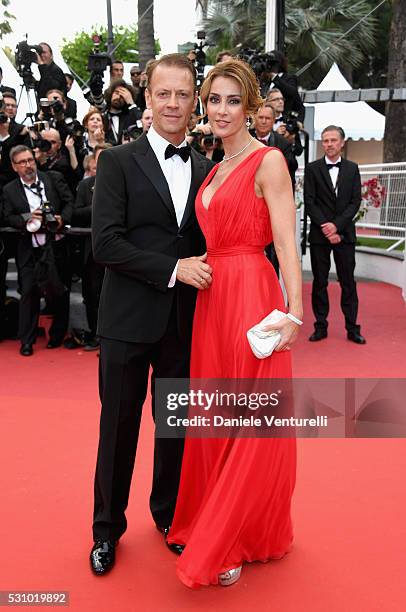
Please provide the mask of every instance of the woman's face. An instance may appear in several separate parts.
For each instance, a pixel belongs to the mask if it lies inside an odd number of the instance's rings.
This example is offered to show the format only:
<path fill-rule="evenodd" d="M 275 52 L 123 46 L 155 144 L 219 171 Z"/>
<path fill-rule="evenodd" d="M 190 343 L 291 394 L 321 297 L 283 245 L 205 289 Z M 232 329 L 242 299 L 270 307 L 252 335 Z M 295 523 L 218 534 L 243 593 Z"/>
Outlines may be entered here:
<path fill-rule="evenodd" d="M 89 132 L 94 132 L 98 129 L 103 129 L 103 124 L 102 117 L 98 114 L 95 113 L 88 119 L 87 126 Z"/>
<path fill-rule="evenodd" d="M 219 137 L 223 139 L 233 135 L 239 131 L 245 126 L 247 114 L 242 103 L 241 87 L 236 79 L 229 77 L 222 77 L 218 76 L 213 80 L 207 102 L 207 114 L 212 131 Z"/>

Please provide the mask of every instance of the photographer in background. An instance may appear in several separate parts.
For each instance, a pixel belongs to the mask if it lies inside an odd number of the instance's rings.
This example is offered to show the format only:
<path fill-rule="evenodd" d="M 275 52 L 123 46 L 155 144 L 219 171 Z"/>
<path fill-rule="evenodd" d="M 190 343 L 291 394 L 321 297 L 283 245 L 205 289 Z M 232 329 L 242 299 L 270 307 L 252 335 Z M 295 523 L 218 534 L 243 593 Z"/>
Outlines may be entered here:
<path fill-rule="evenodd" d="M 105 133 L 103 116 L 99 110 L 93 108 L 85 115 L 82 122 L 85 129 L 84 136 L 84 147 L 87 153 L 93 153 L 96 146 L 101 145 L 105 143 Z"/>
<path fill-rule="evenodd" d="M 83 333 L 83 340 L 84 350 L 90 351 L 98 348 L 99 344 L 96 338 L 97 319 L 99 302 L 101 289 L 104 276 L 104 267 L 94 261 L 92 252 L 91 239 L 91 234 L 85 236 L 81 239 L 82 243 L 81 251 L 83 254 L 82 293 L 85 306 L 89 332 Z M 72 222 L 75 227 L 83 227 L 90 228 L 92 215 L 92 201 L 96 178 L 95 174 L 82 180 L 78 186 L 75 205 L 73 211 Z M 102 151 L 111 148 L 111 144 L 106 143 L 101 145 L 97 145 L 94 150 L 94 154 L 95 170 L 100 155 Z M 74 332 L 74 336 L 76 343 L 80 340 Z"/>
<path fill-rule="evenodd" d="M 142 129 L 144 133 L 148 132 L 148 131 L 151 126 L 153 122 L 153 113 L 152 109 L 150 109 L 146 108 L 143 112 L 141 117 Z"/>
<path fill-rule="evenodd" d="M 20 355 L 29 356 L 33 354 L 33 345 L 36 341 L 41 297 L 35 274 L 36 266 L 44 252 L 47 244 L 51 244 L 58 279 L 63 285 L 63 292 L 52 300 L 53 319 L 49 332 L 49 341 L 46 348 L 52 349 L 61 345 L 67 329 L 69 318 L 69 303 L 71 279 L 67 240 L 60 235 L 56 236 L 56 232 L 61 230 L 65 224 L 70 223 L 72 212 L 73 198 L 62 176 L 55 172 L 44 173 L 38 172 L 32 150 L 25 146 L 20 145 L 13 148 L 10 153 L 12 165 L 19 178 L 6 185 L 3 192 L 4 198 L 4 224 L 25 232 L 18 240 L 16 260 L 21 291 L 19 314 L 19 337 L 21 342 Z"/>
<path fill-rule="evenodd" d="M 73 196 L 76 192 L 77 185 L 83 174 L 76 155 L 73 136 L 68 135 L 63 146 L 59 131 L 54 128 L 40 131 L 40 135 L 41 139 L 50 143 L 50 148 L 46 151 L 39 151 L 37 148 L 35 155 L 39 168 L 43 172 L 56 171 L 62 174 Z"/>
<path fill-rule="evenodd" d="M 8 92 L 14 95 L 14 98 L 16 95 L 16 90 L 13 88 L 2 84 L 3 74 L 2 68 L 0 66 L 0 93 L 4 94 L 3 95 Z"/>
<path fill-rule="evenodd" d="M 124 76 L 124 65 L 122 61 L 120 60 L 115 60 L 111 63 L 110 70 L 110 83 L 111 83 L 115 80 L 123 80 Z"/>
<path fill-rule="evenodd" d="M 299 119 L 296 111 L 285 112 L 285 100 L 280 90 L 274 89 L 268 95 L 266 101 L 273 109 L 276 116 L 273 128 L 279 135 L 284 137 L 288 141 L 291 146 L 291 152 L 295 161 L 293 170 L 293 161 L 289 168 L 293 187 L 295 189 L 295 175 L 298 165 L 296 160 L 303 152 L 303 146 L 300 137 L 300 132 L 303 126 Z"/>
<path fill-rule="evenodd" d="M 126 130 L 129 126 L 137 124 L 137 122 L 141 117 L 141 111 L 135 102 L 135 90 L 123 80 L 118 80 L 113 82 L 106 91 L 104 95 L 107 107 L 105 114 L 106 125 L 106 142 L 109 142 L 115 146 L 122 143 L 123 130 Z"/>
<path fill-rule="evenodd" d="M 298 91 L 297 76 L 287 73 L 287 58 L 282 52 L 275 50 L 268 54 L 272 59 L 269 63 L 269 69 L 267 72 L 267 86 L 266 97 L 271 93 L 274 88 L 279 89 L 283 96 L 285 101 L 285 112 L 294 111 L 298 113 L 298 120 L 303 126 L 305 114 L 305 108 Z"/>
<path fill-rule="evenodd" d="M 77 116 L 77 104 L 75 100 L 71 98 L 67 95 L 65 96 L 66 102 L 66 108 L 65 115 L 75 120 Z M 74 77 L 69 73 L 65 73 L 67 93 L 69 93 L 73 85 L 74 81 Z"/>
<path fill-rule="evenodd" d="M 42 53 L 35 52 L 36 59 L 41 77 L 36 89 L 38 99 L 46 97 L 48 91 L 52 89 L 60 90 L 66 96 L 67 88 L 65 76 L 61 68 L 54 63 L 53 58 L 53 53 L 51 48 L 47 43 L 43 42 L 39 44 L 42 49 Z"/>
<path fill-rule="evenodd" d="M 232 59 L 234 59 L 234 57 L 230 50 L 223 50 L 217 54 L 216 59 L 216 64 L 231 60 Z"/>
<path fill-rule="evenodd" d="M 25 126 L 16 122 L 15 119 L 17 112 L 17 104 L 15 96 L 11 92 L 7 90 L 4 95 L 0 94 L 0 187 L 17 178 L 11 164 L 9 154 L 12 148 L 19 144 L 25 144 L 28 146 L 30 142 L 28 130 Z"/>

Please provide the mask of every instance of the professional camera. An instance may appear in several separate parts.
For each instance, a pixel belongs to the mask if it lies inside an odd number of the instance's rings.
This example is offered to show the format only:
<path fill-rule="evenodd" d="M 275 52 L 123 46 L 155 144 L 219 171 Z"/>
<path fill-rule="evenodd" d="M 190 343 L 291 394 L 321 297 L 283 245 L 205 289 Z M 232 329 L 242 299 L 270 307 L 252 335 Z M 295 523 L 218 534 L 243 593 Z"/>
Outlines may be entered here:
<path fill-rule="evenodd" d="M 84 94 L 87 100 L 91 99 L 91 103 L 98 107 L 102 106 L 104 102 L 103 91 L 104 82 L 103 77 L 107 66 L 111 65 L 111 58 L 108 53 L 104 53 L 100 51 L 100 46 L 102 39 L 99 35 L 95 34 L 91 37 L 94 45 L 93 51 L 88 57 L 88 63 L 87 68 L 91 75 L 89 81 L 89 88 L 84 89 Z"/>
<path fill-rule="evenodd" d="M 297 134 L 300 132 L 301 126 L 298 121 L 299 113 L 295 111 L 291 110 L 283 115 L 282 120 L 286 127 L 287 132 L 290 134 Z"/>
<path fill-rule="evenodd" d="M 62 119 L 64 114 L 64 108 L 63 104 L 60 100 L 56 99 L 50 101 L 46 98 L 41 98 L 39 103 L 40 109 L 42 112 L 43 119 L 47 121 L 51 120 L 54 117 L 56 121 Z"/>
<path fill-rule="evenodd" d="M 47 201 L 43 201 L 41 205 L 42 221 L 42 227 L 47 231 L 51 233 L 55 233 L 57 231 L 59 223 L 55 217 L 55 210 L 51 204 Z"/>
<path fill-rule="evenodd" d="M 35 88 L 36 83 L 31 70 L 31 64 L 37 60 L 37 54 L 41 54 L 43 52 L 43 48 L 39 45 L 31 45 L 25 40 L 18 43 L 15 52 L 15 60 L 16 68 L 20 76 L 23 80 L 24 84 L 27 88 Z"/>
<path fill-rule="evenodd" d="M 250 65 L 260 81 L 270 73 L 275 73 L 277 74 L 284 71 L 283 59 L 284 57 L 282 53 L 278 51 L 274 51 L 266 53 L 261 52 L 255 49 L 247 48 L 242 48 L 239 54 L 239 57 Z"/>
<path fill-rule="evenodd" d="M 211 134 L 210 134 L 203 137 L 202 142 L 203 145 L 208 147 L 210 146 L 214 146 L 219 140 L 215 135 Z"/>
<path fill-rule="evenodd" d="M 122 130 L 122 137 L 123 143 L 126 142 L 130 142 L 137 139 L 142 133 L 142 129 L 135 124 L 128 126 L 128 128 Z"/>

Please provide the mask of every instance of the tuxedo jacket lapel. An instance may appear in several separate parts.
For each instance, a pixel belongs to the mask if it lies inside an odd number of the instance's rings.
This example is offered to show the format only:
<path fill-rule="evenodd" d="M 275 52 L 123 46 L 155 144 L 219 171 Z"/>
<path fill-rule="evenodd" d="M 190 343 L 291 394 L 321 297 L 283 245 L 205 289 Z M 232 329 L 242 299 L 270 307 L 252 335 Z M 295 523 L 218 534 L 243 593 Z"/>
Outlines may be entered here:
<path fill-rule="evenodd" d="M 330 173 L 325 162 L 324 158 L 323 157 L 320 161 L 320 171 L 322 176 L 333 195 L 336 197 L 336 193 L 333 186 L 331 179 Z"/>
<path fill-rule="evenodd" d="M 191 163 L 192 167 L 191 182 L 189 193 L 185 209 L 180 226 L 180 230 L 185 226 L 194 209 L 197 192 L 205 177 L 206 173 L 204 158 L 197 154 L 193 148 L 191 150 Z"/>
<path fill-rule="evenodd" d="M 150 181 L 158 193 L 170 213 L 176 218 L 176 215 L 170 192 L 169 187 L 153 150 L 145 134 L 144 134 L 135 142 L 136 146 L 136 150 L 133 153 L 133 157 L 140 168 Z"/>

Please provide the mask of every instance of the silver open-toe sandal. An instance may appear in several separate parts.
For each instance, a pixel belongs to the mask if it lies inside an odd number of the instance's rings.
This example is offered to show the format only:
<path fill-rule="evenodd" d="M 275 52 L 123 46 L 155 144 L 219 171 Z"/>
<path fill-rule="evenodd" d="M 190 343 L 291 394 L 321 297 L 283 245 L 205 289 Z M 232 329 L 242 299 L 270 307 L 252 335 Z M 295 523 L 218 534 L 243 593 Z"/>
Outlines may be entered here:
<path fill-rule="evenodd" d="M 219 574 L 219 584 L 222 586 L 229 586 L 233 584 L 238 581 L 241 575 L 242 567 L 243 566 L 239 566 L 239 567 L 231 569 L 226 572 Z"/>

